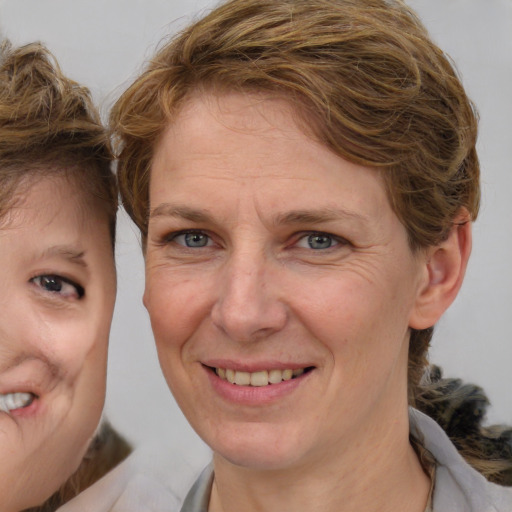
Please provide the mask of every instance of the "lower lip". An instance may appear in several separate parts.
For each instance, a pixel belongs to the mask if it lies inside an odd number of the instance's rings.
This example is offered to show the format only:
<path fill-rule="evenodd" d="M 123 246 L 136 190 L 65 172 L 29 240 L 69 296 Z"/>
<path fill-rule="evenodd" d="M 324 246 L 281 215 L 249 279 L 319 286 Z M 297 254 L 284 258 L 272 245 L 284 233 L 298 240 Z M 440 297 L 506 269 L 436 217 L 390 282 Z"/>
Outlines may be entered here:
<path fill-rule="evenodd" d="M 251 405 L 255 406 L 262 405 L 267 405 L 278 401 L 284 397 L 291 395 L 299 386 L 301 386 L 314 370 L 311 370 L 295 378 L 276 384 L 270 384 L 266 386 L 242 386 L 230 383 L 226 380 L 222 379 L 213 371 L 209 367 L 204 367 L 209 379 L 211 385 L 218 395 L 230 402 L 242 405 Z"/>
<path fill-rule="evenodd" d="M 13 417 L 18 418 L 27 418 L 35 416 L 41 409 L 41 403 L 39 399 L 35 398 L 30 405 L 20 408 L 11 410 L 6 414 Z"/>

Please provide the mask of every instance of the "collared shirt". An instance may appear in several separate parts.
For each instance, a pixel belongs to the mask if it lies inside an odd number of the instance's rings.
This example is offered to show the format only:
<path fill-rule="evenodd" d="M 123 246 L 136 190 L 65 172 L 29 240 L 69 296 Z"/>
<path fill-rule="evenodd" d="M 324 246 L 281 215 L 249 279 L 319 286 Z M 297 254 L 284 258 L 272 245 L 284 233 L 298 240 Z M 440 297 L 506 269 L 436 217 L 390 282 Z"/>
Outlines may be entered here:
<path fill-rule="evenodd" d="M 512 489 L 501 487 L 486 481 L 484 477 L 468 465 L 457 451 L 442 429 L 430 418 L 418 411 L 410 409 L 411 434 L 417 443 L 417 447 L 424 469 L 431 478 L 432 485 L 430 495 L 425 512 L 512 512 Z M 210 463 L 201 473 L 187 494 L 179 512 L 208 512 L 208 506 L 213 479 L 213 468 Z"/>
<path fill-rule="evenodd" d="M 166 454 L 164 468 L 157 467 L 155 459 L 149 456 L 141 457 L 134 454 L 105 477 L 69 503 L 60 508 L 58 512 L 207 512 L 213 477 L 213 469 L 211 463 L 202 471 L 188 461 L 181 455 Z M 432 512 L 512 512 L 512 489 L 490 483 L 484 477 L 465 462 L 442 429 L 433 420 L 417 410 L 410 409 L 410 425 L 411 435 L 435 458 L 435 479 L 431 506 Z"/>
<path fill-rule="evenodd" d="M 208 508 L 214 476 L 212 463 L 203 470 L 187 495 L 179 512 L 208 512 Z M 431 477 L 431 482 L 432 482 L 427 505 L 424 512 L 433 512 L 432 506 L 435 472 L 435 465 L 427 468 Z"/>

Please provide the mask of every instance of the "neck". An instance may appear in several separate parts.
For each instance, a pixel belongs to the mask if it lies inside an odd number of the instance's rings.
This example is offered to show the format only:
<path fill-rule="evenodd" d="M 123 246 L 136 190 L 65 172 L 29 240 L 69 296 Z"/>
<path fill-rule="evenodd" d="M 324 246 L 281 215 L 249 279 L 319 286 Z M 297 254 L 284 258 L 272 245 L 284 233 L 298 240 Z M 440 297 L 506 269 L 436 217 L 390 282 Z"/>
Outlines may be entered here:
<path fill-rule="evenodd" d="M 357 439 L 352 439 L 341 447 L 331 447 L 320 457 L 306 461 L 299 465 L 278 470 L 257 470 L 236 466 L 218 455 L 214 456 L 215 478 L 208 512 L 232 512 L 242 510 L 249 512 L 261 512 L 271 510 L 287 510 L 315 512 L 345 512 L 357 510 L 368 512 L 423 512 L 426 506 L 430 485 L 429 479 L 424 472 L 409 441 L 408 418 L 406 413 L 400 422 L 395 420 L 364 432 L 358 432 Z"/>

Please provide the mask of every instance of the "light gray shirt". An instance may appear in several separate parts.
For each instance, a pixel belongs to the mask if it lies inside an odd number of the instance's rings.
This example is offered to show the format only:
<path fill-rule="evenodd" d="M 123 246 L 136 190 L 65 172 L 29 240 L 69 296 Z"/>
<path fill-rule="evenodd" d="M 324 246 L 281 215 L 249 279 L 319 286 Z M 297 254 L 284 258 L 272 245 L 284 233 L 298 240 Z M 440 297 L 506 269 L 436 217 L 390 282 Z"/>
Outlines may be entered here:
<path fill-rule="evenodd" d="M 213 476 L 213 466 L 204 461 L 203 470 L 189 463 L 185 458 L 171 454 L 165 454 L 165 461 L 162 468 L 156 459 L 162 457 L 162 452 L 156 458 L 147 454 L 142 455 L 137 452 L 102 479 L 73 500 L 59 509 L 60 512 L 207 512 Z M 490 483 L 484 477 L 465 462 L 442 429 L 433 420 L 417 410 L 410 409 L 410 427 L 412 435 L 433 455 L 436 461 L 436 472 L 432 506 L 433 512 L 512 512 L 512 489 Z"/>

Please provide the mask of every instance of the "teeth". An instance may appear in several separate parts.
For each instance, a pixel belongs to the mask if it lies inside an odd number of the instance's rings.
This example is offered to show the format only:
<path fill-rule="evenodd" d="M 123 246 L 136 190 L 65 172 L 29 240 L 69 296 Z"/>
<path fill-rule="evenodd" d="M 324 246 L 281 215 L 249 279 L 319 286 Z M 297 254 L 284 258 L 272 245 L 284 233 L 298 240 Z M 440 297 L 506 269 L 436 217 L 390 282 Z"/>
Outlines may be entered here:
<path fill-rule="evenodd" d="M 234 371 L 230 369 L 226 369 L 226 380 L 233 384 L 235 383 L 235 371 Z"/>
<path fill-rule="evenodd" d="M 250 382 L 251 386 L 264 386 L 268 385 L 269 382 L 268 377 L 268 372 L 266 371 L 261 371 L 259 372 L 255 372 L 250 374 Z"/>
<path fill-rule="evenodd" d="M 289 369 L 283 371 L 283 379 L 284 381 L 291 380 L 291 379 L 293 375 L 293 370 Z"/>
<path fill-rule="evenodd" d="M 276 384 L 281 382 L 283 380 L 282 375 L 282 371 L 280 370 L 272 370 L 268 372 L 268 382 L 272 384 Z"/>
<path fill-rule="evenodd" d="M 250 384 L 251 378 L 251 374 L 247 372 L 237 371 L 235 373 L 235 378 L 234 383 L 241 386 L 246 386 Z"/>
<path fill-rule="evenodd" d="M 21 408 L 26 407 L 32 403 L 34 396 L 32 393 L 28 393 L 18 392 L 19 393 L 0 394 L 0 410 L 4 412 L 9 412 L 12 410 Z"/>
<path fill-rule="evenodd" d="M 250 386 L 259 387 L 266 386 L 270 384 L 277 384 L 283 381 L 290 380 L 303 374 L 305 370 L 302 368 L 293 370 L 291 369 L 280 370 L 276 369 L 267 371 L 267 370 L 252 372 L 236 371 L 231 369 L 217 368 L 214 370 L 220 378 L 234 384 L 242 386 Z"/>

